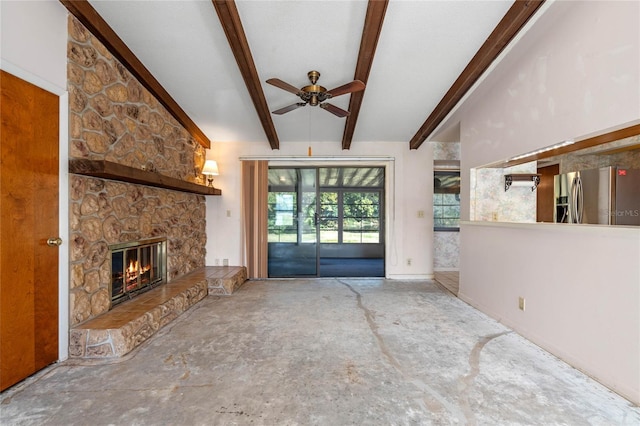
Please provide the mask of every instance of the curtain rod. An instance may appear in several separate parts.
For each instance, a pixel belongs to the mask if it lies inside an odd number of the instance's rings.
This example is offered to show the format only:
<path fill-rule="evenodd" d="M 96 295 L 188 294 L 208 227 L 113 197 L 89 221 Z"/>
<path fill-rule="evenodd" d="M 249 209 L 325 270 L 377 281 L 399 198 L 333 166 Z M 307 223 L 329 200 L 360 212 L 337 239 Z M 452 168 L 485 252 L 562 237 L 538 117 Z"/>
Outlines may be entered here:
<path fill-rule="evenodd" d="M 352 157 L 342 156 L 291 156 L 285 157 L 277 156 L 240 156 L 239 161 L 254 161 L 258 160 L 277 161 L 312 161 L 316 162 L 327 161 L 340 161 L 361 162 L 384 161 L 395 161 L 395 157 L 385 156 Z"/>

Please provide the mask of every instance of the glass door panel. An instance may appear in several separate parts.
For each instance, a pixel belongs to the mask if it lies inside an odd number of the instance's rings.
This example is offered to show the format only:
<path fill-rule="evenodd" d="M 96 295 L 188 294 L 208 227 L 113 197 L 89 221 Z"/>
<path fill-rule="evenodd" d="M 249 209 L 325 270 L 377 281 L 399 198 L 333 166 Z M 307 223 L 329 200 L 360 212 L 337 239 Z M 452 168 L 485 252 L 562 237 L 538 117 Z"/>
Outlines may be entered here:
<path fill-rule="evenodd" d="M 268 277 L 286 277 L 317 276 L 318 243 L 317 220 L 317 200 L 316 169 L 284 168 L 273 168 L 269 170 L 268 221 L 269 228 L 268 251 Z"/>
<path fill-rule="evenodd" d="M 303 168 L 271 167 L 269 171 L 269 222 L 268 277 L 293 277 L 384 276 L 384 169 L 380 167 L 317 167 Z"/>
<path fill-rule="evenodd" d="M 320 207 L 319 220 L 320 242 L 322 244 L 338 243 L 339 227 L 340 221 L 339 216 L 338 193 L 333 191 L 324 191 L 320 193 Z"/>

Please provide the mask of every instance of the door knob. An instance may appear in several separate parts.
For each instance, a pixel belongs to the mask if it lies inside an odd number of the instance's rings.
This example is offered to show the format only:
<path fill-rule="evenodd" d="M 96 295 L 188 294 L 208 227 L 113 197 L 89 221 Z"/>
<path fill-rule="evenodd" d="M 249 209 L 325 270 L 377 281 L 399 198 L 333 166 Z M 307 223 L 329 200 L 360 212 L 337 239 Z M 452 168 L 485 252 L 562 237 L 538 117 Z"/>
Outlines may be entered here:
<path fill-rule="evenodd" d="M 54 238 L 49 238 L 47 241 L 47 245 L 52 246 L 60 246 L 62 243 L 62 239 L 58 237 Z"/>

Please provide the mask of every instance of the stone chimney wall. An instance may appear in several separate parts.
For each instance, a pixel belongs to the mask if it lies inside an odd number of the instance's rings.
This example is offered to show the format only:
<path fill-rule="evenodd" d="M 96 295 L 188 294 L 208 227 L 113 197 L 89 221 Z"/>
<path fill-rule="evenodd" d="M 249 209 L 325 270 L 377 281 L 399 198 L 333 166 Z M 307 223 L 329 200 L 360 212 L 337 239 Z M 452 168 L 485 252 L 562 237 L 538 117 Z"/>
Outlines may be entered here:
<path fill-rule="evenodd" d="M 68 69 L 70 158 L 105 160 L 192 182 L 205 184 L 200 173 L 205 159 L 205 151 L 173 117 L 79 21 L 70 15 L 68 25 Z M 167 237 L 167 276 L 169 281 L 204 265 L 206 237 L 205 228 L 205 197 L 200 195 L 70 174 L 70 325 L 75 326 L 109 310 L 110 259 L 108 245 L 159 237 Z"/>

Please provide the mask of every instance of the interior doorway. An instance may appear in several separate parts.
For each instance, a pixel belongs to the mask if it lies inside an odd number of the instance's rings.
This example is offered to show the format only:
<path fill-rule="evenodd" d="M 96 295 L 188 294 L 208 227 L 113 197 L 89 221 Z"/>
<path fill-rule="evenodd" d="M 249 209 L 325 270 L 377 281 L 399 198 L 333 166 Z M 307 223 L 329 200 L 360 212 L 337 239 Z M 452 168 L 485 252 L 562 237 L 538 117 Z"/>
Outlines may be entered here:
<path fill-rule="evenodd" d="M 381 277 L 385 276 L 384 263 L 385 244 L 384 239 L 384 189 L 385 175 L 383 167 L 270 167 L 268 174 L 269 187 L 268 198 L 268 277 Z"/>

